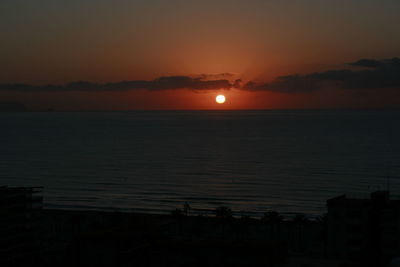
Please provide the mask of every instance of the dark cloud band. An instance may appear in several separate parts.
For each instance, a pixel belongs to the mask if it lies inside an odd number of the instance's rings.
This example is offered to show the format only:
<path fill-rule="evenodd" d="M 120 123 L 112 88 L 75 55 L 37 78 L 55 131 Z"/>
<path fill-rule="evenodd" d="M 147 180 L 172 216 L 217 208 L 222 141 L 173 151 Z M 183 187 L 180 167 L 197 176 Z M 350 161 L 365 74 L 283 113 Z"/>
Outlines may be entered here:
<path fill-rule="evenodd" d="M 0 84 L 0 91 L 29 92 L 58 92 L 56 91 L 69 92 L 79 91 L 86 92 L 111 91 L 126 91 L 140 89 L 155 91 L 180 89 L 203 90 L 214 90 L 223 89 L 228 90 L 233 88 L 250 91 L 271 91 L 285 93 L 307 93 L 329 87 L 339 89 L 369 89 L 400 88 L 400 58 L 394 58 L 392 59 L 377 60 L 371 59 L 363 59 L 348 64 L 362 69 L 352 70 L 348 69 L 330 70 L 322 72 L 317 72 L 304 75 L 294 75 L 280 76 L 270 83 L 256 83 L 252 81 L 243 84 L 241 80 L 231 81 L 234 75 L 230 73 L 225 73 L 213 75 L 203 74 L 197 77 L 183 76 L 173 76 L 161 77 L 150 81 L 142 80 L 123 81 L 112 83 L 95 83 L 84 81 L 69 83 L 65 85 L 53 85 L 37 86 L 25 84 Z"/>
<path fill-rule="evenodd" d="M 154 91 L 161 90 L 188 89 L 199 90 L 228 89 L 232 86 L 230 82 L 224 79 L 212 80 L 205 80 L 202 78 L 194 78 L 186 76 L 170 76 L 166 77 L 162 77 L 149 81 L 144 80 L 122 81 L 114 83 L 95 83 L 84 81 L 74 82 L 63 85 L 52 85 L 36 86 L 25 84 L 0 84 L 0 91 L 31 92 L 54 92 L 61 91 L 65 92 L 76 91 L 90 92 L 105 91 L 125 91 L 139 89 L 145 89 Z"/>
<path fill-rule="evenodd" d="M 346 69 L 336 70 L 331 70 L 323 72 L 319 72 L 303 75 L 291 75 L 279 77 L 270 83 L 260 84 L 249 82 L 242 87 L 243 90 L 258 91 L 262 90 L 286 93 L 299 93 L 310 92 L 329 87 L 347 89 L 372 89 L 395 88 L 400 88 L 400 58 L 394 58 L 392 59 L 378 60 L 366 59 L 362 59 L 350 64 L 351 66 L 364 67 L 360 70 L 350 70 Z"/>

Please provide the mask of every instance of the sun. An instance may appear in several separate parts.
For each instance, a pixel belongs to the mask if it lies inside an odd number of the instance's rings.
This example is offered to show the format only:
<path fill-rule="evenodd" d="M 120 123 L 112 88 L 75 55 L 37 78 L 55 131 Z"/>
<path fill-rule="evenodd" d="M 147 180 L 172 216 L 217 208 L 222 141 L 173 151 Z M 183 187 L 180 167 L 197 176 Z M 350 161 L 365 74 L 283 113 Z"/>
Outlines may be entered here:
<path fill-rule="evenodd" d="M 221 104 L 225 103 L 226 99 L 224 95 L 220 95 L 216 96 L 216 102 L 220 104 Z"/>

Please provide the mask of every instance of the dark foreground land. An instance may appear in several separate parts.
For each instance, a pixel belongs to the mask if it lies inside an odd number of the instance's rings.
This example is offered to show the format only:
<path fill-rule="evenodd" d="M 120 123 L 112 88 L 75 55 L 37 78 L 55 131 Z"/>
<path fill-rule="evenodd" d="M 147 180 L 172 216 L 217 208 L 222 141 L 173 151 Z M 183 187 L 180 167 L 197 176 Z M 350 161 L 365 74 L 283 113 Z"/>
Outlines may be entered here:
<path fill-rule="evenodd" d="M 388 192 L 376 192 L 371 194 L 371 199 L 350 199 L 343 195 L 327 201 L 328 214 L 318 219 L 310 220 L 300 214 L 290 219 L 285 219 L 276 212 L 267 212 L 263 218 L 233 217 L 230 210 L 225 207 L 218 208 L 212 216 L 191 215 L 188 211 L 178 209 L 167 215 L 90 211 L 40 209 L 41 197 L 34 196 L 38 191 L 33 188 L 14 188 L 0 187 L 0 266 L 288 266 L 313 267 L 320 266 L 368 266 L 372 267 L 395 266 L 396 259 L 400 254 L 400 201 L 390 200 Z"/>
<path fill-rule="evenodd" d="M 258 219 L 244 218 L 187 216 L 183 214 L 161 215 L 89 211 L 48 210 L 42 209 L 31 214 L 30 226 L 26 233 L 15 233 L 14 241 L 18 241 L 24 250 L 14 250 L 15 258 L 8 261 L 18 265 L 23 263 L 40 266 L 340 266 L 328 264 L 326 260 L 322 261 L 324 253 L 324 231 L 322 222 L 310 221 L 299 222 L 291 221 L 268 222 Z M 315 263 L 323 261 L 323 265 Z"/>

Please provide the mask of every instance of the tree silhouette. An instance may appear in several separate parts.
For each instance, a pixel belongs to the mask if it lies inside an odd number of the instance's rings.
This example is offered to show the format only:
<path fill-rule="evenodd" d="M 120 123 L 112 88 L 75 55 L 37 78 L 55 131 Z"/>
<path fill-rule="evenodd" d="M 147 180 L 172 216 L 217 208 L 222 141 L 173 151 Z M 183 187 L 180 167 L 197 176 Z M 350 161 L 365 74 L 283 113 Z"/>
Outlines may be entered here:
<path fill-rule="evenodd" d="M 328 231 L 327 226 L 328 228 L 328 222 L 327 213 L 324 214 L 316 218 L 316 221 L 322 226 L 321 237 L 321 238 L 323 242 L 323 246 L 324 256 L 327 257 L 327 253 Z"/>
<path fill-rule="evenodd" d="M 222 224 L 221 238 L 224 239 L 225 237 L 225 231 L 226 225 L 228 221 L 229 220 L 233 218 L 232 215 L 232 211 L 230 208 L 223 206 L 222 206 L 215 209 L 215 214 Z"/>
<path fill-rule="evenodd" d="M 224 219 L 228 219 L 232 218 L 232 210 L 229 208 L 225 206 L 221 206 L 221 207 L 216 208 L 215 213 L 217 218 Z"/>
<path fill-rule="evenodd" d="M 302 235 L 303 225 L 308 221 L 307 217 L 303 214 L 302 213 L 297 213 L 293 219 L 293 222 L 297 225 L 298 229 L 298 246 L 299 250 L 303 250 L 303 240 Z"/>
<path fill-rule="evenodd" d="M 183 211 L 186 217 L 188 214 L 189 210 L 191 210 L 191 208 L 189 204 L 187 203 L 189 202 L 185 202 L 183 206 Z"/>
<path fill-rule="evenodd" d="M 266 223 L 275 223 L 273 224 L 279 223 L 283 221 L 283 216 L 282 216 L 276 211 L 267 211 L 269 212 L 265 212 L 261 220 Z"/>
<path fill-rule="evenodd" d="M 176 209 L 171 211 L 171 215 L 174 219 L 178 221 L 179 227 L 179 232 L 181 235 L 183 226 L 183 221 L 182 221 L 184 216 L 183 215 L 183 211 L 181 209 L 177 208 Z"/>
<path fill-rule="evenodd" d="M 279 232 L 280 234 L 280 226 L 283 220 L 283 216 L 282 216 L 276 211 L 269 211 L 265 213 L 261 219 L 262 222 L 268 224 L 270 230 L 269 232 L 269 236 L 271 239 L 274 232 Z"/>
<path fill-rule="evenodd" d="M 175 218 L 177 219 L 181 217 L 182 217 L 183 213 L 181 209 L 177 208 L 176 209 L 171 211 L 171 215 Z"/>

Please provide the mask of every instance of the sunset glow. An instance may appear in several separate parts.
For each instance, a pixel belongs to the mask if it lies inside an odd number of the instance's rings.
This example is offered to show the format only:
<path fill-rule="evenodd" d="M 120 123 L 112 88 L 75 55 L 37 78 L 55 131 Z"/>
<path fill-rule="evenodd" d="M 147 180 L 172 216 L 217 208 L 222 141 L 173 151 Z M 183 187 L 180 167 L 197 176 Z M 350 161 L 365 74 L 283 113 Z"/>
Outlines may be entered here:
<path fill-rule="evenodd" d="M 224 95 L 218 95 L 216 98 L 216 102 L 220 104 L 221 104 L 225 103 L 226 99 Z"/>
<path fill-rule="evenodd" d="M 1 246 L 0 266 L 55 265 L 159 266 L 166 262 L 170 266 L 213 265 L 236 266 L 397 266 L 400 258 L 400 224 L 400 27 L 400 0 L 350 0 L 334 1 L 312 0 L 285 1 L 273 0 L 131 0 L 46 0 L 40 1 L 0 0 L 1 48 L 0 53 L 0 201 Z"/>
<path fill-rule="evenodd" d="M 159 110 L 267 109 L 362 108 L 400 107 L 399 89 L 400 41 L 398 33 L 400 29 L 399 0 L 365 1 L 360 13 L 360 1 L 348 0 L 344 6 L 337 0 L 328 5 L 320 1 L 305 0 L 292 2 L 280 1 L 224 1 L 143 1 L 102 1 L 93 9 L 94 0 L 81 1 L 31 1 L 22 5 L 18 1 L 2 0 L 0 6 L 0 16 L 4 27 L 2 39 L 3 54 L 0 64 L 0 102 L 24 105 L 28 110 L 37 111 L 51 109 L 61 111 L 92 110 Z M 222 94 L 226 101 L 217 101 L 216 96 Z M 385 25 L 385 30 L 378 30 L 374 25 Z"/>

